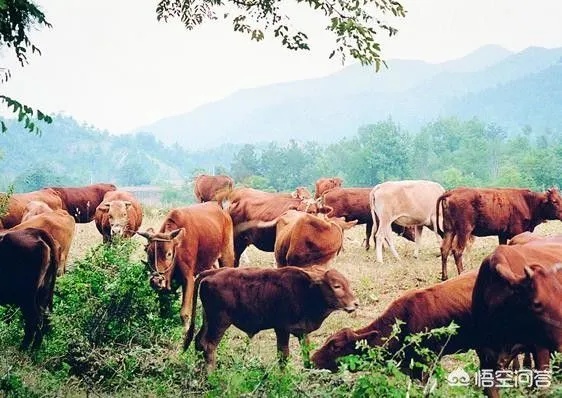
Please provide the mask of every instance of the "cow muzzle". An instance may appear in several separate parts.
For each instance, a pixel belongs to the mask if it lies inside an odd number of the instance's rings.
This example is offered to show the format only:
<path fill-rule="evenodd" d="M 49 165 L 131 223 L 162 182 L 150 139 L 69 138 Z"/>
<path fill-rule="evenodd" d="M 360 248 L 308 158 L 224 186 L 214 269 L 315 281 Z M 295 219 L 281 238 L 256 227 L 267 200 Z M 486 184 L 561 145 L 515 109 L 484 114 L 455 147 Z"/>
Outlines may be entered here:
<path fill-rule="evenodd" d="M 352 303 L 343 308 L 347 313 L 351 313 L 355 311 L 359 306 L 359 305 L 358 301 L 353 301 Z"/>
<path fill-rule="evenodd" d="M 114 225 L 116 226 L 111 226 L 111 235 L 114 236 L 122 236 L 123 234 L 124 229 L 123 227 L 119 225 Z"/>
<path fill-rule="evenodd" d="M 153 274 L 150 279 L 150 285 L 155 291 L 162 292 L 169 291 L 170 289 L 168 288 L 167 281 L 164 275 L 158 274 Z"/>

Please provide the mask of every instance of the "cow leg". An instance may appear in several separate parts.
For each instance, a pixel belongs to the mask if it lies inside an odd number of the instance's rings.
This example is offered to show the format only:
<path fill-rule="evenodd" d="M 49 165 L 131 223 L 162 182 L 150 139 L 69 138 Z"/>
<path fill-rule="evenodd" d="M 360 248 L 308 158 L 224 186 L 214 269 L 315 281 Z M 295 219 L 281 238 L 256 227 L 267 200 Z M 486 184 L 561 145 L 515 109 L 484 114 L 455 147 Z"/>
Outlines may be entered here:
<path fill-rule="evenodd" d="M 535 362 L 535 366 L 537 370 L 545 370 L 549 369 L 550 365 L 550 352 L 549 350 L 542 347 L 534 347 L 533 351 L 533 355 Z"/>
<path fill-rule="evenodd" d="M 180 311 L 180 315 L 184 329 L 184 334 L 187 333 L 189 326 L 191 318 L 192 305 L 194 289 L 194 274 L 195 264 L 192 266 L 188 266 L 189 269 L 188 274 L 185 278 L 182 288 L 182 305 Z"/>
<path fill-rule="evenodd" d="M 203 306 L 203 323 L 201 329 L 195 339 L 195 346 L 198 351 L 203 351 L 204 356 L 207 368 L 207 372 L 212 372 L 216 367 L 216 350 L 225 332 L 231 324 L 227 321 L 228 317 L 220 312 L 208 313 Z"/>
<path fill-rule="evenodd" d="M 454 236 L 452 232 L 446 232 L 441 243 L 440 252 L 441 250 L 442 270 L 442 280 L 444 281 L 448 279 L 447 265 L 447 261 L 450 254 L 451 249 Z"/>
<path fill-rule="evenodd" d="M 301 349 L 301 356 L 303 360 L 303 363 L 304 367 L 308 369 L 311 368 L 310 353 L 310 342 L 308 334 L 304 333 L 302 334 L 296 334 L 296 336 L 299 340 L 300 345 Z"/>
<path fill-rule="evenodd" d="M 498 240 L 500 245 L 504 245 L 508 243 L 507 242 L 508 238 L 503 234 L 499 234 L 498 236 Z"/>
<path fill-rule="evenodd" d="M 285 367 L 289 354 L 289 345 L 288 347 L 290 333 L 287 330 L 275 328 L 275 332 L 277 340 L 277 347 L 279 363 L 281 367 Z"/>
<path fill-rule="evenodd" d="M 365 249 L 368 251 L 370 248 L 370 240 L 373 228 L 373 223 L 372 221 L 366 223 L 366 240 Z M 372 237 L 375 239 L 377 238 Z"/>
<path fill-rule="evenodd" d="M 387 242 L 390 250 L 394 257 L 398 260 L 400 260 L 400 257 L 394 245 L 394 241 L 392 232 L 391 225 L 392 224 L 388 223 L 386 228 L 385 229 L 385 239 Z"/>
<path fill-rule="evenodd" d="M 380 233 L 381 227 L 379 224 L 379 229 L 375 235 L 374 239 L 375 243 L 376 258 L 376 262 L 383 263 L 383 256 L 382 247 L 384 239 L 381 232 Z"/>
<path fill-rule="evenodd" d="M 464 268 L 463 267 L 463 262 L 462 258 L 464 250 L 466 246 L 467 240 L 467 236 L 471 236 L 469 234 L 463 233 L 457 235 L 456 245 L 454 245 L 452 250 L 455 262 L 459 276 L 463 272 Z"/>
<path fill-rule="evenodd" d="M 421 243 L 421 234 L 423 226 L 416 226 L 414 227 L 415 235 L 415 243 L 414 258 L 418 259 Z"/>
<path fill-rule="evenodd" d="M 30 346 L 33 341 L 34 343 L 33 348 L 37 348 L 34 340 L 37 339 L 41 340 L 40 333 L 40 317 L 38 309 L 34 302 L 27 305 L 21 307 L 22 314 L 24 319 L 24 337 L 20 346 L 20 350 L 27 350 Z M 34 297 L 30 297 L 31 300 L 34 301 Z"/>
<path fill-rule="evenodd" d="M 234 260 L 233 265 L 234 267 L 238 267 L 240 263 L 240 257 L 247 247 L 247 242 L 243 239 L 239 239 L 235 238 L 234 241 Z"/>
<path fill-rule="evenodd" d="M 480 363 L 480 370 L 491 370 L 494 375 L 499 368 L 499 359 L 497 355 L 493 354 L 487 350 L 479 350 L 477 353 L 479 357 Z M 485 387 L 484 390 L 485 395 L 489 398 L 500 398 L 499 389 L 495 386 L 493 387 Z"/>

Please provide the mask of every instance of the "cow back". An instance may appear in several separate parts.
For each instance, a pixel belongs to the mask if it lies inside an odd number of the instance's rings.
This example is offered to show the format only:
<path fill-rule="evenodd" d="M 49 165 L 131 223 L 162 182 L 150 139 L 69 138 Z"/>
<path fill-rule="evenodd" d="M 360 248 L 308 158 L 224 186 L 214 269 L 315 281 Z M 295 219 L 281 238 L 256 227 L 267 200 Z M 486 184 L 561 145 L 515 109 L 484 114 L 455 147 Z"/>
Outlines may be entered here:
<path fill-rule="evenodd" d="M 100 183 L 81 187 L 53 187 L 47 188 L 56 192 L 58 196 L 62 199 L 63 207 L 70 215 L 74 217 L 77 223 L 86 223 L 91 222 L 94 218 L 96 209 L 102 201 L 106 192 L 116 190 L 116 186 L 113 184 Z"/>

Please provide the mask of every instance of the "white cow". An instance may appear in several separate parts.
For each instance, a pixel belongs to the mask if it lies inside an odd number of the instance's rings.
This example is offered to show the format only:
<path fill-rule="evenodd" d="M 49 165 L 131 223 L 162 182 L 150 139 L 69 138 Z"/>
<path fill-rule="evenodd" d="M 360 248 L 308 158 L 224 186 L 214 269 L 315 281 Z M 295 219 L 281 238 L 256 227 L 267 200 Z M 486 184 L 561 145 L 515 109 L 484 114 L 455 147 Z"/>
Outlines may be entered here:
<path fill-rule="evenodd" d="M 369 200 L 372 216 L 374 221 L 373 232 L 375 239 L 377 262 L 383 263 L 382 249 L 383 241 L 386 241 L 393 255 L 398 259 L 400 258 L 393 244 L 391 226 L 393 222 L 402 226 L 417 226 L 415 237 L 416 246 L 414 254 L 415 258 L 419 255 L 420 237 L 421 229 L 426 226 L 438 233 L 436 222 L 436 201 L 445 191 L 441 185 L 435 182 L 423 180 L 406 180 L 404 181 L 391 181 L 378 184 L 371 190 Z M 380 220 L 377 225 L 376 219 Z"/>

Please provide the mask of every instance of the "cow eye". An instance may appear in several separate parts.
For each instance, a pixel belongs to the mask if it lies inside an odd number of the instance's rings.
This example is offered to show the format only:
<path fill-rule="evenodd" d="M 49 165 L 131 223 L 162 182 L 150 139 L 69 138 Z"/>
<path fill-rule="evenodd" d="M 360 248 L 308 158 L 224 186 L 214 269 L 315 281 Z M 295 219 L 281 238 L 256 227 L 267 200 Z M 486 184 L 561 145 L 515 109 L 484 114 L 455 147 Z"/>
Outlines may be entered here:
<path fill-rule="evenodd" d="M 333 285 L 334 290 L 335 289 L 337 289 L 341 288 L 341 285 L 337 284 L 335 285 Z"/>
<path fill-rule="evenodd" d="M 537 300 L 535 300 L 532 302 L 532 306 L 533 310 L 537 311 L 541 311 L 543 306 L 541 302 Z"/>
<path fill-rule="evenodd" d="M 168 258 L 172 256 L 172 252 L 168 251 L 170 252 L 167 252 L 166 256 L 168 257 Z"/>

